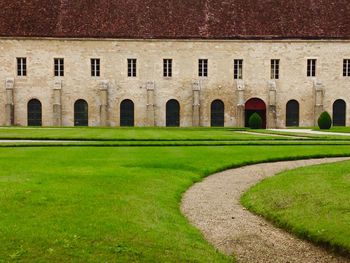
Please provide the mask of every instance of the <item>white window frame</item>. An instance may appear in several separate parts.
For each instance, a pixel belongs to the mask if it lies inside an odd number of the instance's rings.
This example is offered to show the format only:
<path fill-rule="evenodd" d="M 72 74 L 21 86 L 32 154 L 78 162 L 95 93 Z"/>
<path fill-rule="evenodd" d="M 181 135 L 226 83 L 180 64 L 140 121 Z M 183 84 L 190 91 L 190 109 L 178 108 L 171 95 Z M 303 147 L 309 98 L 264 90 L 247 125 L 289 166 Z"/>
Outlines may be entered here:
<path fill-rule="evenodd" d="M 163 77 L 167 78 L 171 78 L 172 76 L 172 72 L 173 60 L 171 59 L 163 59 Z"/>
<path fill-rule="evenodd" d="M 28 76 L 27 75 L 27 58 L 25 57 L 18 57 L 16 58 L 17 64 L 17 76 L 22 77 Z"/>
<path fill-rule="evenodd" d="M 208 61 L 209 63 L 208 59 L 199 59 L 198 62 L 198 76 L 201 77 L 208 77 Z"/>
<path fill-rule="evenodd" d="M 63 77 L 64 75 L 64 58 L 54 58 L 54 76 L 57 77 Z"/>
<path fill-rule="evenodd" d="M 100 68 L 101 70 L 101 65 L 100 58 L 91 58 L 91 76 L 94 77 L 100 77 L 101 72 Z"/>
<path fill-rule="evenodd" d="M 235 59 L 234 62 L 234 79 L 243 79 L 243 59 Z"/>
<path fill-rule="evenodd" d="M 127 61 L 127 74 L 129 78 L 136 78 L 137 76 L 137 59 L 135 58 L 128 58 Z"/>

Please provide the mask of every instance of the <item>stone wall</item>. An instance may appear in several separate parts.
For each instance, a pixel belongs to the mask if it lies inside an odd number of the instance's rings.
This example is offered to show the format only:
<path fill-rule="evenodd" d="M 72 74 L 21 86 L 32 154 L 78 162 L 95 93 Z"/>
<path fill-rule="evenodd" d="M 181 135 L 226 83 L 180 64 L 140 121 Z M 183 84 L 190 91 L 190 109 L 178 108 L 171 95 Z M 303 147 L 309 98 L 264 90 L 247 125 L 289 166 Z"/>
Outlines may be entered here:
<path fill-rule="evenodd" d="M 181 126 L 210 126 L 210 105 L 213 100 L 220 99 L 225 103 L 225 126 L 242 126 L 244 122 L 244 102 L 254 97 L 264 100 L 268 108 L 267 119 L 268 127 L 285 127 L 285 108 L 288 101 L 295 98 L 300 104 L 300 126 L 313 126 L 318 113 L 324 109 L 332 113 L 332 104 L 337 99 L 344 99 L 349 106 L 350 100 L 350 77 L 343 77 L 343 59 L 350 58 L 350 41 L 221 41 L 159 40 L 109 40 L 27 39 L 0 39 L 0 58 L 2 62 L 0 76 L 4 84 L 0 92 L 0 125 L 27 125 L 27 104 L 30 99 L 37 98 L 42 102 L 43 126 L 74 126 L 74 102 L 79 99 L 85 99 L 89 105 L 89 126 L 119 126 L 119 108 L 122 100 L 131 99 L 135 105 L 135 126 L 165 126 L 165 105 L 168 100 L 177 99 L 180 103 Z M 237 81 L 233 79 L 233 59 L 244 59 L 243 80 Z M 18 77 L 16 73 L 16 57 L 27 57 L 27 77 Z M 280 59 L 280 80 L 270 81 L 270 59 Z M 54 58 L 65 58 L 65 77 L 54 77 Z M 209 76 L 205 78 L 198 78 L 198 61 L 201 57 L 209 60 Z M 101 77 L 91 77 L 90 69 L 90 58 L 101 58 Z M 307 58 L 317 58 L 317 78 L 306 77 Z M 137 58 L 137 78 L 127 78 L 127 58 Z M 163 58 L 173 58 L 173 77 L 163 78 Z M 348 114 L 346 125 L 350 125 L 350 114 Z M 10 121 L 11 109 L 14 118 Z"/>

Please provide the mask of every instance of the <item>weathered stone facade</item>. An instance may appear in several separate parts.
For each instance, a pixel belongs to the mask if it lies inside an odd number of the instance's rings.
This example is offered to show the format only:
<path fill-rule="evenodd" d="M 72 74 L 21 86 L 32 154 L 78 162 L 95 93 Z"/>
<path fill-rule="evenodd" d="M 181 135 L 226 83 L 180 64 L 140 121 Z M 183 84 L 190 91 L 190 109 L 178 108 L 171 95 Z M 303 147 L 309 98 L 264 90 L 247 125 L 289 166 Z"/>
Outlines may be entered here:
<path fill-rule="evenodd" d="M 300 105 L 300 126 L 313 126 L 319 114 L 325 109 L 331 114 L 334 100 L 341 99 L 350 104 L 350 77 L 343 77 L 343 59 L 350 59 L 350 41 L 344 40 L 134 40 L 92 39 L 3 38 L 0 41 L 0 57 L 2 62 L 0 76 L 4 84 L 0 94 L 0 104 L 3 109 L 0 113 L 0 125 L 27 125 L 27 104 L 30 99 L 37 98 L 42 104 L 42 126 L 74 126 L 74 104 L 77 99 L 87 100 L 89 107 L 89 126 L 120 126 L 120 103 L 125 99 L 133 100 L 135 107 L 135 126 L 165 126 L 166 102 L 171 99 L 176 99 L 180 104 L 180 123 L 182 127 L 195 126 L 210 126 L 211 102 L 218 99 L 225 103 L 225 126 L 244 126 L 244 103 L 251 98 L 260 98 L 265 102 L 267 109 L 267 127 L 286 127 L 286 105 L 289 100 L 297 100 Z M 24 77 L 18 77 L 16 73 L 16 57 L 26 57 L 28 74 Z M 243 80 L 233 80 L 233 59 L 243 59 Z M 101 58 L 101 77 L 91 77 L 90 69 L 90 58 Z M 54 58 L 64 58 L 65 77 L 54 77 Z M 137 78 L 127 77 L 127 58 L 137 58 Z M 270 80 L 271 59 L 280 59 L 280 79 Z M 171 78 L 163 78 L 163 60 L 167 58 L 173 59 L 173 73 Z M 307 61 L 310 57 L 317 59 L 316 77 L 306 77 Z M 201 58 L 208 59 L 208 77 L 198 77 L 198 62 Z M 350 125 L 350 120 L 347 115 L 346 125 Z"/>

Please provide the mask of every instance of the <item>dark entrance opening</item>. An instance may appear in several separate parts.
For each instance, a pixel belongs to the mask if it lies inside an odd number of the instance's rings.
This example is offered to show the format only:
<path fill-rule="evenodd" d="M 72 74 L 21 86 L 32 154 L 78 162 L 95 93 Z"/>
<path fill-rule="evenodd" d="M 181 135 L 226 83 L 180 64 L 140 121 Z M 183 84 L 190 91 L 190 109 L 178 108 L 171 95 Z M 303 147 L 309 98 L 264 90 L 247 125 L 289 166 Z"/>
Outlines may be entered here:
<path fill-rule="evenodd" d="M 178 101 L 176 100 L 169 100 L 166 105 L 166 126 L 169 127 L 179 127 L 180 125 L 180 105 Z"/>
<path fill-rule="evenodd" d="M 36 99 L 33 99 L 29 101 L 27 107 L 27 116 L 28 126 L 42 126 L 42 106 L 40 101 Z"/>
<path fill-rule="evenodd" d="M 298 101 L 294 100 L 291 100 L 287 103 L 286 108 L 286 126 L 289 127 L 298 127 L 299 125 L 299 105 Z"/>
<path fill-rule="evenodd" d="M 214 100 L 211 105 L 211 126 L 214 127 L 224 127 L 225 119 L 225 114 L 224 103 L 220 100 Z"/>
<path fill-rule="evenodd" d="M 249 127 L 249 118 L 255 113 L 259 114 L 263 121 L 262 128 L 266 128 L 266 105 L 263 100 L 262 100 L 258 98 L 251 98 L 253 99 L 248 100 L 245 105 L 245 127 Z"/>
<path fill-rule="evenodd" d="M 88 126 L 88 104 L 85 100 L 79 99 L 81 100 L 77 100 L 74 105 L 74 125 L 77 126 Z"/>
<path fill-rule="evenodd" d="M 134 104 L 132 100 L 126 99 L 127 100 L 123 100 L 120 105 L 120 126 L 123 127 L 133 127 L 134 125 Z"/>
<path fill-rule="evenodd" d="M 336 126 L 346 126 L 346 103 L 344 100 L 340 99 L 338 100 L 336 100 L 333 105 L 333 125 Z"/>

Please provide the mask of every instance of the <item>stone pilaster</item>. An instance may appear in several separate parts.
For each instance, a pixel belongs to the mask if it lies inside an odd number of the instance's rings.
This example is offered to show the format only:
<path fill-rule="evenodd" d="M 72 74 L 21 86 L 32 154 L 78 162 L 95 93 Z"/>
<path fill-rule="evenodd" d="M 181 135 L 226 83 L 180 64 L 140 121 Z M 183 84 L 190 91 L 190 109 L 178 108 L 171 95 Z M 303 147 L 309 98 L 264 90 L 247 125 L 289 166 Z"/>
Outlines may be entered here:
<path fill-rule="evenodd" d="M 53 126 L 62 126 L 62 104 L 61 100 L 62 96 L 62 82 L 61 80 L 57 80 L 54 82 L 53 95 Z"/>
<path fill-rule="evenodd" d="M 146 83 L 147 99 L 147 126 L 154 127 L 152 126 L 156 126 L 155 119 L 155 110 L 154 99 L 155 83 L 152 81 L 150 81 Z"/>
<path fill-rule="evenodd" d="M 272 80 L 271 79 L 268 83 L 268 90 L 269 98 L 268 96 L 267 123 L 267 128 L 277 128 L 277 106 L 276 108 L 277 100 L 277 85 L 276 81 Z"/>
<path fill-rule="evenodd" d="M 100 83 L 99 92 L 99 99 L 100 103 L 99 107 L 100 109 L 99 113 L 100 121 L 100 127 L 101 125 L 103 127 L 108 126 L 108 87 L 109 85 L 108 81 L 103 81 Z"/>
<path fill-rule="evenodd" d="M 321 114 L 324 110 L 324 88 L 322 82 L 318 80 L 314 80 L 315 101 L 314 114 L 314 125 L 317 126 L 318 124 L 318 119 Z"/>
<path fill-rule="evenodd" d="M 245 85 L 243 80 L 236 80 L 236 84 L 237 100 L 237 114 L 236 112 L 237 127 L 244 127 L 245 125 Z"/>
<path fill-rule="evenodd" d="M 7 78 L 5 82 L 6 97 L 5 108 L 5 124 L 6 126 L 10 126 L 14 125 L 14 79 L 12 78 Z"/>
<path fill-rule="evenodd" d="M 193 95 L 193 103 L 192 122 L 192 126 L 197 127 L 201 126 L 200 125 L 200 97 L 201 85 L 199 81 L 195 81 L 192 85 Z"/>

